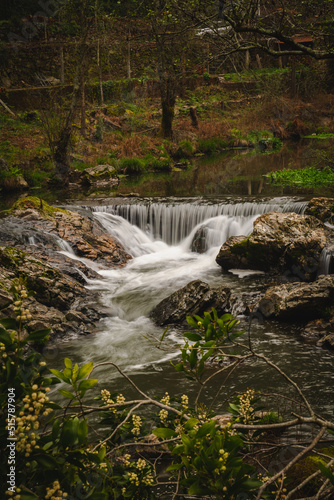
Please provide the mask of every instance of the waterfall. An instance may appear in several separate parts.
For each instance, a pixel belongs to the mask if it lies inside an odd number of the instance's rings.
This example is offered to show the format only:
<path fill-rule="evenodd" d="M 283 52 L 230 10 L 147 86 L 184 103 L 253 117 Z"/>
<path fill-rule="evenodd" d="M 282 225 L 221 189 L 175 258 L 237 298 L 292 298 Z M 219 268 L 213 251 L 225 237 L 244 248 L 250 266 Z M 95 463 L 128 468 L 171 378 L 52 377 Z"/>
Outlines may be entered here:
<path fill-rule="evenodd" d="M 308 202 L 287 200 L 283 198 L 260 203 L 252 202 L 234 203 L 211 203 L 197 200 L 191 203 L 187 202 L 159 202 L 148 200 L 144 200 L 140 203 L 118 204 L 105 206 L 91 207 L 94 213 L 100 212 L 101 223 L 128 248 L 127 242 L 124 233 L 125 228 L 116 228 L 117 224 L 121 224 L 121 219 L 140 229 L 140 233 L 131 230 L 131 248 L 138 243 L 138 239 L 143 238 L 143 232 L 147 238 L 147 253 L 151 251 L 150 246 L 155 242 L 160 241 L 170 245 L 184 244 L 190 249 L 195 233 L 202 230 L 205 241 L 203 251 L 221 245 L 231 236 L 242 235 L 248 236 L 252 230 L 254 220 L 260 215 L 272 211 L 302 213 Z M 110 225 L 114 226 L 112 231 Z"/>
<path fill-rule="evenodd" d="M 319 268 L 318 275 L 325 275 L 332 274 L 334 270 L 333 267 L 333 262 L 334 246 L 330 246 L 332 247 L 325 247 L 322 251 L 320 257 L 319 264 Z"/>

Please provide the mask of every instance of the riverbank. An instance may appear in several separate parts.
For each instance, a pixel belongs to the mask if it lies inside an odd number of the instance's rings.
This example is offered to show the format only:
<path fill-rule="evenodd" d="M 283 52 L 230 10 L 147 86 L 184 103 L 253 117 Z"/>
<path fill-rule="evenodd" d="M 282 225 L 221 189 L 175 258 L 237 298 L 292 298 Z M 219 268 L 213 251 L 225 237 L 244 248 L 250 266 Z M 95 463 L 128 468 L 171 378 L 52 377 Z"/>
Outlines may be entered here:
<path fill-rule="evenodd" d="M 102 165 L 109 165 L 114 171 L 114 175 L 109 175 L 110 180 L 124 176 L 142 175 L 150 171 L 159 173 L 188 168 L 197 155 L 212 155 L 235 148 L 252 149 L 259 153 L 272 153 L 279 150 L 286 141 L 297 141 L 305 135 L 326 133 L 329 138 L 334 131 L 334 121 L 331 102 L 333 97 L 327 93 L 306 101 L 272 96 L 269 91 L 259 94 L 227 89 L 223 85 L 212 84 L 188 91 L 184 98 L 178 98 L 175 111 L 173 140 L 163 140 L 158 136 L 161 116 L 159 99 L 153 98 L 140 98 L 130 97 L 126 100 L 108 103 L 102 107 L 87 105 L 85 116 L 85 130 L 82 136 L 82 121 L 75 124 L 70 154 L 71 183 L 81 183 L 82 171 Z M 54 170 L 50 146 L 54 127 L 58 127 L 54 117 L 57 112 L 61 123 L 62 109 L 52 107 L 48 110 L 37 111 L 32 108 L 13 117 L 2 110 L 0 116 L 0 156 L 3 160 L 0 180 L 5 191 L 43 188 L 53 189 L 50 183 Z M 330 164 L 332 146 L 330 139 L 325 149 L 314 144 L 314 156 L 310 155 L 309 166 L 315 164 L 319 168 Z M 117 182 L 110 183 L 110 188 L 117 192 Z M 190 110 L 196 113 L 196 122 L 190 117 Z M 108 178 L 104 177 L 104 181 L 108 186 Z"/>

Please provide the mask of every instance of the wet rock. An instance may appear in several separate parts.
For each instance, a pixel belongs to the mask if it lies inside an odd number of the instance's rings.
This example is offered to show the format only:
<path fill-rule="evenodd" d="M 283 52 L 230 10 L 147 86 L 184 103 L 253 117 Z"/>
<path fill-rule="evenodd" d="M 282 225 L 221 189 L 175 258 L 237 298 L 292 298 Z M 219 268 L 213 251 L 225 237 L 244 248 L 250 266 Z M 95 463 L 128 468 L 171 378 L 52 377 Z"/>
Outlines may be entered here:
<path fill-rule="evenodd" d="M 11 287 L 15 278 L 19 278 L 24 281 L 28 290 L 34 294 L 25 301 L 24 307 L 29 309 L 32 319 L 27 325 L 28 331 L 47 328 L 52 330 L 51 340 L 61 336 L 92 333 L 99 319 L 107 314 L 98 306 L 98 295 L 85 287 L 88 278 L 93 279 L 99 276 L 96 271 L 103 267 L 123 266 L 130 257 L 119 242 L 107 234 L 94 218 L 91 212 L 79 213 L 52 207 L 39 198 L 25 198 L 16 203 L 12 210 L 6 212 L 0 220 L 0 317 L 16 317 L 12 298 L 8 291 Z M 78 255 L 90 258 L 95 262 L 83 263 L 58 252 L 65 249 L 69 252 L 76 251 Z"/>
<path fill-rule="evenodd" d="M 220 315 L 230 310 L 230 297 L 231 293 L 229 288 L 223 287 L 212 288 L 206 283 L 200 280 L 196 280 L 189 283 L 184 287 L 163 300 L 151 311 L 150 316 L 155 323 L 159 325 L 176 324 L 182 323 L 186 320 L 186 316 L 191 316 L 195 314 L 199 315 L 203 315 L 206 311 L 210 312 L 214 307 Z"/>
<path fill-rule="evenodd" d="M 330 224 L 334 224 L 334 198 L 319 197 L 311 199 L 308 205 L 305 210 L 305 214 L 314 216 L 323 222 L 329 222 Z"/>
<path fill-rule="evenodd" d="M 47 328 L 52 330 L 51 338 L 72 333 L 92 332 L 97 321 L 103 316 L 96 308 L 97 298 L 96 294 L 88 290 L 77 281 L 70 277 L 62 274 L 59 270 L 55 269 L 48 264 L 16 248 L 6 247 L 0 247 L 0 303 L 4 306 L 0 308 L 0 317 L 16 317 L 12 299 L 6 290 L 12 286 L 12 280 L 19 277 L 25 281 L 28 290 L 34 294 L 26 300 L 24 307 L 29 309 L 32 319 L 27 326 L 28 331 L 32 331 Z"/>
<path fill-rule="evenodd" d="M 207 228 L 201 228 L 196 231 L 196 232 L 193 238 L 193 240 L 191 244 L 191 251 L 194 252 L 199 253 L 201 254 L 206 252 L 207 248 L 206 242 L 207 232 Z"/>
<path fill-rule="evenodd" d="M 225 270 L 233 268 L 254 269 L 279 273 L 283 273 L 298 277 L 301 281 L 308 281 L 316 278 L 318 271 L 321 252 L 333 237 L 330 230 L 320 221 L 314 217 L 306 215 L 301 215 L 294 213 L 285 213 L 271 212 L 260 216 L 255 220 L 253 233 L 248 238 L 242 237 L 232 237 L 222 246 L 216 258 L 217 263 Z"/>
<path fill-rule="evenodd" d="M 49 206 L 45 201 L 30 197 L 19 201 L 13 208 L 11 215 L 1 221 L 0 230 L 0 240 L 4 242 L 5 238 L 16 245 L 17 243 L 26 244 L 30 237 L 36 238 L 38 242 L 49 245 L 54 250 L 59 251 L 59 238 L 66 241 L 79 256 L 88 258 L 102 265 L 124 266 L 131 257 L 116 239 L 105 233 L 105 231 L 94 218 L 83 215 L 75 211 L 71 211 Z M 29 227 L 34 229 L 26 230 L 27 221 L 29 221 Z"/>
<path fill-rule="evenodd" d="M 322 319 L 313 320 L 306 325 L 305 328 L 301 334 L 305 339 L 311 342 L 316 342 L 317 345 L 329 348 L 334 349 L 334 316 L 328 320 Z"/>
<path fill-rule="evenodd" d="M 280 320 L 305 321 L 323 316 L 326 314 L 328 307 L 332 306 L 334 298 L 334 276 L 329 275 L 327 276 L 320 276 L 315 282 L 309 283 L 291 283 L 270 287 L 266 292 L 259 304 L 258 312 L 266 318 L 272 318 Z"/>

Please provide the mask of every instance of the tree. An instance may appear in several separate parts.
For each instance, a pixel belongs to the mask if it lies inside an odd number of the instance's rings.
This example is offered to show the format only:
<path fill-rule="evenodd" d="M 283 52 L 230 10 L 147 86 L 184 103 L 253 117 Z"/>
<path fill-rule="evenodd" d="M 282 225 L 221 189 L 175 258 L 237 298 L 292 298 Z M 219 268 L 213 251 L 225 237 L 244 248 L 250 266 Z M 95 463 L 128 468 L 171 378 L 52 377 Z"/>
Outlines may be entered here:
<path fill-rule="evenodd" d="M 145 14 L 150 27 L 152 37 L 155 42 L 156 50 L 157 69 L 160 86 L 162 113 L 160 135 L 165 138 L 172 138 L 172 126 L 174 117 L 176 100 L 180 87 L 180 83 L 184 73 L 184 55 L 187 47 L 194 33 L 192 25 L 189 20 L 177 6 L 177 2 L 173 0 L 157 0 L 151 1 L 147 0 L 141 5 L 145 7 Z M 188 3 L 188 9 L 192 5 Z"/>
<path fill-rule="evenodd" d="M 288 56 L 308 56 L 318 60 L 334 58 L 334 3 L 329 0 L 310 0 L 285 2 L 284 0 L 232 0 L 228 1 L 220 0 L 218 9 L 217 3 L 210 0 L 202 2 L 197 12 L 193 10 L 192 19 L 207 27 L 215 37 L 216 42 L 220 44 L 221 53 L 228 54 L 253 49 L 257 49 L 275 57 Z M 186 14 L 186 2 L 181 1 L 178 6 Z"/>
<path fill-rule="evenodd" d="M 83 67 L 88 48 L 86 43 L 89 32 L 94 20 L 93 16 L 95 5 L 95 0 L 86 0 L 82 1 L 76 0 L 71 0 L 60 9 L 59 15 L 71 19 L 75 20 L 79 28 L 79 36 L 77 49 L 72 93 L 66 114 L 57 131 L 55 139 L 51 149 L 55 166 L 56 181 L 67 184 L 69 180 L 69 175 L 70 169 L 68 157 L 68 151 L 73 131 L 73 122 L 78 110 L 78 103 L 82 98 L 84 81 L 83 80 Z"/>

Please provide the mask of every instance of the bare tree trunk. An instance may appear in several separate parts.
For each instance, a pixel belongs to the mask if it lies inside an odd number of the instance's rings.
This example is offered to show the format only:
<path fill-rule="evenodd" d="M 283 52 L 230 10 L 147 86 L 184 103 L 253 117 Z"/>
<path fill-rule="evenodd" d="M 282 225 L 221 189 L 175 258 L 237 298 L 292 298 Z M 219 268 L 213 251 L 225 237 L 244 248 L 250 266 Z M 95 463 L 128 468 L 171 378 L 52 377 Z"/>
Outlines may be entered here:
<path fill-rule="evenodd" d="M 245 69 L 248 70 L 249 70 L 250 62 L 250 54 L 249 50 L 247 50 L 245 56 Z"/>
<path fill-rule="evenodd" d="M 161 94 L 162 112 L 162 116 L 160 134 L 163 138 L 167 138 L 172 139 L 173 134 L 172 130 L 172 126 L 175 113 L 176 91 L 176 84 L 175 80 L 173 76 L 166 74 L 160 75 L 160 88 Z"/>
<path fill-rule="evenodd" d="M 87 50 L 86 41 L 86 35 L 82 40 L 78 52 L 77 63 L 74 76 L 72 96 L 68 113 L 64 125 L 59 134 L 59 139 L 56 141 L 54 151 L 55 172 L 56 178 L 64 185 L 68 185 L 70 169 L 68 158 L 68 150 L 72 133 L 72 125 L 77 111 L 77 107 L 80 96 L 80 92 L 81 88 L 80 81 L 81 70 Z"/>
<path fill-rule="evenodd" d="M 290 90 L 291 98 L 295 98 L 296 96 L 297 91 L 296 90 L 296 62 L 294 56 L 291 56 L 291 83 Z"/>
<path fill-rule="evenodd" d="M 131 36 L 131 32 L 129 28 L 127 39 L 127 78 L 130 79 L 131 77 L 131 46 L 130 42 Z"/>
<path fill-rule="evenodd" d="M 100 103 L 102 107 L 104 104 L 103 82 L 102 77 L 102 64 L 100 46 L 100 42 L 98 39 L 97 44 L 97 63 L 99 71 L 99 76 L 100 96 Z"/>
<path fill-rule="evenodd" d="M 80 85 L 81 105 L 80 109 L 81 115 L 81 133 L 84 138 L 86 135 L 86 119 L 85 92 L 85 88 L 84 69 L 82 65 L 80 75 Z"/>
<path fill-rule="evenodd" d="M 61 84 L 64 84 L 65 80 L 64 62 L 64 48 L 62 44 L 60 47 L 59 55 L 60 59 L 60 78 Z"/>

